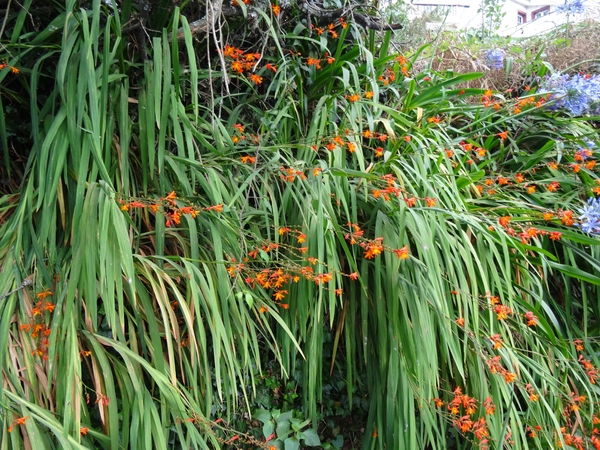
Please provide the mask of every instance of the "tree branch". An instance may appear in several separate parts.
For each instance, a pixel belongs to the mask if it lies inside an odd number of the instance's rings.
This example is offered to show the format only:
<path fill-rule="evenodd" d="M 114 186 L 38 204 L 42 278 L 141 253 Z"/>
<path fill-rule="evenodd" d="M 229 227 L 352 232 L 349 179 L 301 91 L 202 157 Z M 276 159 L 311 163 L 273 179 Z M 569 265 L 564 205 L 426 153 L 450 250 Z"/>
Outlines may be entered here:
<path fill-rule="evenodd" d="M 371 29 L 379 31 L 403 29 L 403 25 L 399 24 L 390 24 L 383 22 L 376 18 L 359 12 L 354 12 L 352 7 L 333 9 L 324 9 L 309 0 L 300 0 L 298 3 L 299 8 L 310 15 L 320 18 L 332 21 L 341 17 L 345 18 L 352 17 L 356 23 L 366 29 Z"/>

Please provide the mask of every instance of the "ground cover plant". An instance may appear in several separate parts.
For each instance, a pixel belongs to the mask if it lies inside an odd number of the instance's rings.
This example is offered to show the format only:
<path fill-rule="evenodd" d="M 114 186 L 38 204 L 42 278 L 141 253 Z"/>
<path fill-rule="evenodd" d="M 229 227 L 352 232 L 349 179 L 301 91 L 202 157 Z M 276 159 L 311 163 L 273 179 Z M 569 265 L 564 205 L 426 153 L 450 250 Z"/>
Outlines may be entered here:
<path fill-rule="evenodd" d="M 0 337 L 2 448 L 242 448 L 291 449 L 309 446 L 381 448 L 600 448 L 598 406 L 599 228 L 598 117 L 565 109 L 556 92 L 530 87 L 518 95 L 471 86 L 482 74 L 437 71 L 414 64 L 427 47 L 408 55 L 395 52 L 384 23 L 371 19 L 369 5 L 358 5 L 343 14 L 299 4 L 209 3 L 208 15 L 197 2 L 67 2 L 43 5 L 30 1 L 6 9 L 1 39 L 4 56 L 0 73 L 0 127 L 3 158 L 0 206 Z"/>

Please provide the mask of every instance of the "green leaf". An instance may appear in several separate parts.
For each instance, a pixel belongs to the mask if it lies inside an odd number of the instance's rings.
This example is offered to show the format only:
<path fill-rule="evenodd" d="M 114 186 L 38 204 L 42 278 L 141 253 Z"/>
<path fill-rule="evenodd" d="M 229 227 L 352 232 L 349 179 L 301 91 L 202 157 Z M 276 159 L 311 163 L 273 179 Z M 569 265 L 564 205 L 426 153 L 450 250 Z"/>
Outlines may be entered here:
<path fill-rule="evenodd" d="M 270 411 L 263 409 L 258 409 L 253 412 L 253 418 L 262 422 L 263 424 L 271 421 L 271 415 Z"/>
<path fill-rule="evenodd" d="M 287 450 L 299 450 L 300 446 L 300 445 L 299 441 L 295 438 L 293 437 L 289 437 L 291 438 L 286 438 L 284 441 L 284 449 Z"/>
<path fill-rule="evenodd" d="M 312 429 L 308 429 L 301 432 L 302 438 L 304 441 L 305 445 L 310 446 L 312 447 L 321 445 L 321 442 L 316 430 Z"/>
<path fill-rule="evenodd" d="M 275 430 L 275 423 L 271 421 L 269 421 L 264 424 L 262 429 L 263 433 L 263 436 L 266 438 L 270 437 L 274 432 Z"/>

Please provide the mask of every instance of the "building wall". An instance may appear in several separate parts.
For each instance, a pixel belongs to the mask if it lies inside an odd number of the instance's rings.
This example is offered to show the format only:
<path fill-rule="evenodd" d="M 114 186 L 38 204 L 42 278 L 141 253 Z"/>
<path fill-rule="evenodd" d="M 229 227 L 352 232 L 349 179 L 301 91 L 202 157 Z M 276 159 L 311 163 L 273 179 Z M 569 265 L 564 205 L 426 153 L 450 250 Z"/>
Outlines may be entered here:
<path fill-rule="evenodd" d="M 503 7 L 505 14 L 498 33 L 502 36 L 527 37 L 546 32 L 567 22 L 574 23 L 584 20 L 600 20 L 600 0 L 583 0 L 587 10 L 582 14 L 571 14 L 567 18 L 567 14 L 556 12 L 556 7 L 563 4 L 565 0 L 505 0 Z M 441 11 L 446 7 L 449 11 L 445 24 L 447 28 L 465 29 L 481 27 L 482 19 L 481 13 L 477 12 L 480 4 L 480 0 L 414 0 L 408 18 L 415 18 L 431 12 L 436 8 Z M 533 21 L 532 14 L 545 7 L 549 7 L 549 14 Z M 525 13 L 526 20 L 523 24 L 518 23 L 518 12 Z M 439 27 L 439 23 L 432 23 L 430 27 Z"/>

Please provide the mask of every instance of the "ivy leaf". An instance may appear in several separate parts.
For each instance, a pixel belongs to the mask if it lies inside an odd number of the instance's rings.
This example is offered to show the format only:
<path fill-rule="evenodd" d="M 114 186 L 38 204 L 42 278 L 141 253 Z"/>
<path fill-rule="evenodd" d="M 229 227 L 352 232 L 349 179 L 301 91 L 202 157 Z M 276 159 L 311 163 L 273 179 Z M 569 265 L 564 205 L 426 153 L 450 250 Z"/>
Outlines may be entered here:
<path fill-rule="evenodd" d="M 285 421 L 289 421 L 292 417 L 293 411 L 287 411 L 289 412 L 282 413 L 275 418 L 275 421 L 278 423 Z"/>
<path fill-rule="evenodd" d="M 305 445 L 310 446 L 312 447 L 321 445 L 321 442 L 316 430 L 312 429 L 307 429 L 301 433 L 303 437 L 305 444 Z"/>
<path fill-rule="evenodd" d="M 267 438 L 273 434 L 275 429 L 275 425 L 274 422 L 270 421 L 269 421 L 265 423 L 263 427 L 263 434 L 265 438 Z"/>
<path fill-rule="evenodd" d="M 276 434 L 279 439 L 285 438 L 291 432 L 290 423 L 290 422 L 286 420 L 287 421 L 282 421 L 277 424 L 276 430 Z"/>
<path fill-rule="evenodd" d="M 271 414 L 268 410 L 262 409 L 259 409 L 255 410 L 253 415 L 256 420 L 258 420 L 264 424 L 265 423 L 270 421 L 271 419 Z"/>
<path fill-rule="evenodd" d="M 284 445 L 285 450 L 299 450 L 300 446 L 299 441 L 295 438 L 291 437 L 286 439 L 285 438 Z"/>

